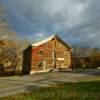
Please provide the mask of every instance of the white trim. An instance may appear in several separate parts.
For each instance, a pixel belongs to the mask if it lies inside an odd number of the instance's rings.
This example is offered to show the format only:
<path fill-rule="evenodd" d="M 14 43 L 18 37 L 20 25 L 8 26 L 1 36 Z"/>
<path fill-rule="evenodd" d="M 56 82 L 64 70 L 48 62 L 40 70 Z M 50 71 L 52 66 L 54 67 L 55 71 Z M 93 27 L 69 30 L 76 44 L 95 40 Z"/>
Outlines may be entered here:
<path fill-rule="evenodd" d="M 53 69 L 49 68 L 51 69 L 42 70 L 36 71 L 30 71 L 30 75 L 33 74 L 46 72 L 49 72 Z"/>
<path fill-rule="evenodd" d="M 57 58 L 57 60 L 64 60 L 64 58 Z"/>
<path fill-rule="evenodd" d="M 31 45 L 36 47 L 45 43 L 51 40 L 56 36 L 54 35 L 51 36 L 46 39 L 42 40 L 42 41 L 31 44 Z"/>

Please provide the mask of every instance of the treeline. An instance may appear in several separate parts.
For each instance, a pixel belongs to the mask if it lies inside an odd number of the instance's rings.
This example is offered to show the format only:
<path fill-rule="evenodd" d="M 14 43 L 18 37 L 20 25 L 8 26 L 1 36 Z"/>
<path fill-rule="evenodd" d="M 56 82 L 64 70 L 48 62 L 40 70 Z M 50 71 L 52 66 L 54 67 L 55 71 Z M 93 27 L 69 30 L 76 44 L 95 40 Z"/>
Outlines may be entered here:
<path fill-rule="evenodd" d="M 74 64 L 76 68 L 96 68 L 100 66 L 100 49 L 98 48 L 86 48 L 78 47 L 74 47 L 74 51 L 73 49 L 74 53 L 73 51 Z"/>

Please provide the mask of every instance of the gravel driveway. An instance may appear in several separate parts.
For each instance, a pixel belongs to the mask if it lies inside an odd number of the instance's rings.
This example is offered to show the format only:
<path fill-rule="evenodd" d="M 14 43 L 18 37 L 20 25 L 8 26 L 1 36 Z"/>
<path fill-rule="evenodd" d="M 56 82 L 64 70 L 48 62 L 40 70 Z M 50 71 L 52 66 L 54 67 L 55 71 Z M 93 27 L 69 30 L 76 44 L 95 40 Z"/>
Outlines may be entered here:
<path fill-rule="evenodd" d="M 0 96 L 3 97 L 1 96 L 6 96 L 12 94 L 23 92 L 27 91 L 27 90 L 41 87 L 45 87 L 57 84 L 58 83 L 60 83 L 65 82 L 63 83 L 70 82 L 75 82 L 87 80 L 100 80 L 100 71 L 96 70 L 88 70 L 84 72 L 80 72 L 78 73 L 74 71 L 70 72 L 54 72 L 44 73 L 32 75 L 18 76 L 8 77 L 0 78 Z"/>

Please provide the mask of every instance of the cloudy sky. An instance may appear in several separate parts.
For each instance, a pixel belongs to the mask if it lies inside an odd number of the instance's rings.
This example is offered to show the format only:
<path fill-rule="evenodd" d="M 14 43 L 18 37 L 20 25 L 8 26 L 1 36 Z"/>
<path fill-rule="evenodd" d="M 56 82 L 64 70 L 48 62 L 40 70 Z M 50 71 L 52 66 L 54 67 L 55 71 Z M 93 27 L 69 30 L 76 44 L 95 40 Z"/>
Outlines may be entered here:
<path fill-rule="evenodd" d="M 59 35 L 66 41 L 71 44 L 75 44 L 78 45 L 83 46 L 100 47 L 100 0 L 0 0 L 0 4 L 4 6 L 6 9 L 6 16 L 10 26 L 20 35 L 20 37 L 26 36 L 32 40 L 36 40 L 45 38 L 46 37 L 55 33 Z"/>

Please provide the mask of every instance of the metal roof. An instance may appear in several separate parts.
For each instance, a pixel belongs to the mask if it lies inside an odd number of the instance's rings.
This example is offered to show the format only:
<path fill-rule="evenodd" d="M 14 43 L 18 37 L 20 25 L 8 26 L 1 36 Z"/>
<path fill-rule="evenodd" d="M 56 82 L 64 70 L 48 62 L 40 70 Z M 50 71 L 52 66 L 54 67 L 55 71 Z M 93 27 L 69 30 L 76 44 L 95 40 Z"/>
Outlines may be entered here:
<path fill-rule="evenodd" d="M 70 46 L 63 41 L 58 35 L 55 34 L 39 42 L 37 42 L 30 45 L 33 47 L 37 47 L 50 41 L 53 39 L 55 38 L 53 37 L 56 37 L 65 45 L 69 48 L 71 48 L 71 46 Z"/>

